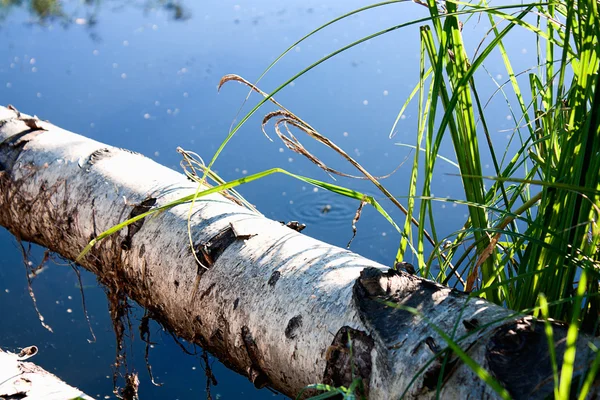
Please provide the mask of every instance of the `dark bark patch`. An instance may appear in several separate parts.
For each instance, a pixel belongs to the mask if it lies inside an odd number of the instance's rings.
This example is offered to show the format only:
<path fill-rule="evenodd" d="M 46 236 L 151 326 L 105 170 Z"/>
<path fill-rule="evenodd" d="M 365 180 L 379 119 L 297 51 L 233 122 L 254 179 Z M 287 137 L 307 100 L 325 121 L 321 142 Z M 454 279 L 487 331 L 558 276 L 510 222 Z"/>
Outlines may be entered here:
<path fill-rule="evenodd" d="M 196 246 L 195 251 L 197 255 L 204 267 L 209 268 L 216 262 L 218 258 L 231 244 L 235 242 L 237 238 L 230 224 L 228 227 L 220 231 L 207 242 L 203 242 Z"/>
<path fill-rule="evenodd" d="M 139 155 L 143 157 L 143 155 L 141 153 L 137 152 L 134 151 L 129 149 L 123 148 L 117 148 L 121 151 L 122 151 L 135 155 Z"/>
<path fill-rule="evenodd" d="M 551 397 L 553 390 L 552 366 L 543 324 L 522 319 L 499 327 L 489 341 L 486 347 L 486 359 L 490 371 L 503 385 L 515 399 L 526 399 Z M 553 324 L 553 332 L 555 343 L 556 360 L 558 365 L 562 365 L 565 348 L 567 328 Z M 577 349 L 577 358 L 580 363 L 590 355 L 583 349 Z M 583 368 L 576 368 L 574 375 L 574 388 L 578 387 L 577 380 L 582 373 Z"/>
<path fill-rule="evenodd" d="M 268 285 L 272 287 L 275 285 L 281 276 L 281 272 L 279 271 L 273 271 L 268 281 Z"/>
<path fill-rule="evenodd" d="M 430 336 L 425 339 L 425 342 L 428 347 L 432 353 L 436 354 L 441 351 L 441 349 L 434 339 Z"/>
<path fill-rule="evenodd" d="M 239 304 L 240 299 L 238 298 L 236 298 L 233 303 L 233 309 L 236 310 Z"/>
<path fill-rule="evenodd" d="M 211 283 L 208 288 L 200 295 L 199 300 L 201 301 L 207 296 L 211 294 L 213 290 L 216 285 L 213 281 L 212 285 Z"/>
<path fill-rule="evenodd" d="M 283 224 L 289 228 L 298 232 L 302 232 L 306 227 L 306 225 L 297 221 L 290 221 L 290 222 Z M 279 222 L 283 223 L 282 221 Z"/>
<path fill-rule="evenodd" d="M 225 349 L 224 336 L 223 332 L 220 328 L 216 328 L 212 333 L 209 340 L 211 344 L 211 345 L 220 350 L 224 350 Z"/>
<path fill-rule="evenodd" d="M 296 316 L 292 317 L 289 321 L 285 329 L 285 336 L 289 339 L 293 339 L 297 336 L 299 328 L 302 326 L 302 318 L 301 314 Z"/>
<path fill-rule="evenodd" d="M 38 125 L 39 120 L 35 118 L 21 118 L 20 120 L 25 123 L 25 124 L 32 132 L 35 131 L 41 130 L 45 131 L 47 130 Z"/>
<path fill-rule="evenodd" d="M 280 372 L 280 378 L 282 382 L 286 384 L 288 383 L 288 379 L 287 375 L 283 372 Z"/>
<path fill-rule="evenodd" d="M 409 324 L 413 317 L 410 313 L 399 308 L 390 307 L 386 302 L 390 303 L 394 303 L 393 292 L 385 280 L 394 280 L 399 272 L 391 270 L 387 274 L 376 268 L 367 268 L 362 271 L 353 288 L 353 299 L 359 310 L 359 315 L 364 322 L 373 327 L 386 346 L 389 346 L 398 341 L 397 333 L 402 331 L 405 325 Z"/>
<path fill-rule="evenodd" d="M 438 388 L 438 383 L 443 385 L 459 363 L 459 358 L 450 359 L 448 351 L 442 351 L 442 349 L 433 337 L 429 336 L 423 341 L 436 358 L 423 374 L 422 388 L 421 392 L 427 392 L 439 389 Z M 447 356 L 445 365 L 443 364 L 444 356 Z"/>
<path fill-rule="evenodd" d="M 415 347 L 411 350 L 411 355 L 413 356 L 417 354 L 422 344 L 422 343 L 420 340 Z"/>
<path fill-rule="evenodd" d="M 144 223 L 145 217 L 132 223 L 127 226 L 128 231 L 126 236 L 123 240 L 121 244 L 121 248 L 126 251 L 131 250 L 132 240 L 133 236 L 141 229 Z M 139 205 L 135 206 L 129 215 L 128 219 L 136 217 L 150 210 L 156 203 L 156 198 L 150 197 L 140 203 Z"/>
<path fill-rule="evenodd" d="M 1 398 L 5 400 L 18 400 L 25 399 L 28 397 L 29 397 L 27 392 L 15 392 L 8 395 L 4 394 L 0 394 L 2 396 Z"/>
<path fill-rule="evenodd" d="M 11 172 L 15 164 L 26 144 L 41 132 L 36 132 L 30 129 L 11 136 L 0 142 L 0 171 L 4 171 Z"/>
<path fill-rule="evenodd" d="M 11 104 L 9 104 L 5 107 L 8 109 L 14 112 L 17 116 L 17 118 L 19 118 L 21 117 L 21 113 L 20 112 L 16 107 Z M 8 120 L 10 120 L 9 118 Z M 7 121 L 6 119 L 5 121 Z M 2 122 L 4 122 L 3 120 Z"/>
<path fill-rule="evenodd" d="M 345 325 L 337 332 L 332 343 L 327 350 L 326 355 L 326 367 L 323 376 L 323 383 L 337 387 L 342 386 L 349 387 L 352 383 L 354 378 L 362 380 L 362 395 L 368 398 L 369 386 L 371 376 L 372 366 L 371 352 L 374 346 L 374 340 L 363 331 L 356 330 Z"/>
<path fill-rule="evenodd" d="M 241 329 L 241 334 L 250 363 L 247 369 L 247 373 L 250 380 L 256 388 L 262 388 L 269 385 L 271 383 L 261 367 L 261 361 L 260 352 L 251 332 L 247 326 L 243 326 Z"/>
<path fill-rule="evenodd" d="M 423 392 L 437 390 L 438 384 L 440 381 L 440 375 L 443 371 L 443 376 L 441 378 L 441 384 L 445 383 L 446 379 L 450 376 L 458 364 L 459 359 L 457 357 L 456 359 L 447 361 L 442 371 L 443 364 L 441 359 L 437 359 L 433 361 L 432 365 L 424 372 L 423 379 Z"/>
<path fill-rule="evenodd" d="M 94 151 L 88 156 L 87 160 L 83 164 L 79 164 L 79 167 L 89 172 L 89 168 L 101 160 L 110 157 L 112 153 L 110 148 L 101 148 Z"/>
<path fill-rule="evenodd" d="M 462 291 L 459 290 L 455 288 L 451 288 L 451 292 L 452 296 L 457 297 L 468 297 L 469 295 L 469 293 Z"/>
<path fill-rule="evenodd" d="M 464 320 L 462 322 L 466 330 L 470 332 L 471 331 L 478 329 L 480 325 L 478 320 L 474 318 L 466 320 Z"/>
<path fill-rule="evenodd" d="M 174 280 L 174 284 L 176 288 L 178 288 L 180 283 L 179 282 L 178 280 Z"/>
<path fill-rule="evenodd" d="M 254 385 L 256 389 L 261 389 L 269 385 L 271 383 L 270 382 L 267 376 L 262 370 L 256 369 L 252 366 L 251 366 L 248 371 L 248 376 L 250 380 Z"/>
<path fill-rule="evenodd" d="M 407 307 L 423 309 L 427 310 L 435 305 L 433 295 L 441 289 L 438 285 L 404 272 L 391 269 L 384 271 L 376 268 L 368 267 L 362 271 L 353 288 L 353 299 L 359 311 L 359 315 L 364 324 L 372 328 L 374 333 L 382 340 L 385 347 L 393 346 L 402 340 L 398 336 L 398 332 L 402 332 L 408 325 L 412 324 L 413 314 L 402 308 Z"/>
<path fill-rule="evenodd" d="M 355 283 L 355 291 L 360 290 L 362 297 L 370 296 L 368 297 L 382 296 L 386 294 L 381 285 L 380 281 L 383 276 L 382 271 L 376 268 L 369 267 L 361 271 L 360 276 L 357 282 L 361 287 L 357 288 Z"/>
<path fill-rule="evenodd" d="M 16 118 L 7 118 L 9 119 L 0 120 L 0 129 L 2 129 L 6 124 L 15 119 Z"/>
<path fill-rule="evenodd" d="M 406 262 L 399 262 L 395 264 L 395 269 L 404 271 L 412 275 L 416 274 L 416 270 L 414 266 L 410 263 Z"/>

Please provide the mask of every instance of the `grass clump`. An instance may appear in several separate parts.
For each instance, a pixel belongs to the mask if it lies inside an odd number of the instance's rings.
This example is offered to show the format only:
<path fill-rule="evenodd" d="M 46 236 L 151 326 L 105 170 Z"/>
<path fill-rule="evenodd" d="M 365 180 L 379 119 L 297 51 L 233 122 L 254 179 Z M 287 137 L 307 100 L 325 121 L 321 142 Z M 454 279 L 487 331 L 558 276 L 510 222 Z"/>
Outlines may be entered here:
<path fill-rule="evenodd" d="M 598 327 L 598 290 L 600 190 L 600 83 L 598 79 L 600 22 L 596 0 L 557 1 L 491 6 L 484 1 L 475 3 L 427 0 L 413 2 L 427 8 L 430 16 L 393 26 L 353 42 L 318 60 L 289 79 L 269 94 L 261 92 L 256 85 L 243 81 L 264 98 L 233 128 L 208 165 L 209 170 L 227 143 L 245 122 L 266 102 L 272 101 L 283 109 L 278 115 L 287 124 L 298 128 L 340 154 L 365 177 L 394 205 L 407 215 L 401 232 L 396 261 L 404 260 L 410 247 L 422 275 L 447 284 L 453 279 L 467 291 L 476 291 L 489 300 L 516 310 L 533 309 L 543 293 L 549 304 L 548 317 L 569 321 L 575 314 L 575 301 L 558 301 L 575 296 L 583 272 L 588 278 L 583 295 L 586 299 L 580 308 L 582 326 L 591 332 Z M 424 151 L 414 151 L 407 207 L 403 205 L 384 185 L 338 147 L 272 99 L 288 84 L 325 61 L 357 45 L 395 30 L 420 25 L 421 56 L 419 81 L 395 122 L 410 101 L 417 101 L 419 119 L 415 147 Z M 464 225 L 450 237 L 438 238 L 432 207 L 433 201 L 449 201 L 432 197 L 431 187 L 442 141 L 450 135 L 464 190 L 464 200 L 451 200 L 467 206 L 469 213 Z M 515 125 L 510 142 L 520 144 L 513 153 L 499 152 L 494 146 L 488 124 L 488 117 L 477 87 L 486 60 L 493 53 L 500 53 L 509 79 L 498 91 L 506 96 L 509 90 L 517 102 L 509 105 Z M 509 33 L 518 29 L 536 36 L 538 66 L 519 74 L 515 72 L 503 42 Z M 473 17 L 490 22 L 489 32 L 472 55 L 468 54 L 462 35 L 463 20 L 467 22 Z M 369 9 L 404 2 L 399 0 L 378 3 L 350 12 L 314 30 L 293 45 L 268 67 L 265 73 L 292 48 L 333 23 Z M 302 154 L 330 173 L 323 163 L 293 143 L 281 138 L 289 148 Z M 482 176 L 483 155 L 491 157 L 494 176 Z M 436 260 L 440 270 L 434 273 L 431 266 Z M 525 84 L 519 75 L 526 75 Z"/>

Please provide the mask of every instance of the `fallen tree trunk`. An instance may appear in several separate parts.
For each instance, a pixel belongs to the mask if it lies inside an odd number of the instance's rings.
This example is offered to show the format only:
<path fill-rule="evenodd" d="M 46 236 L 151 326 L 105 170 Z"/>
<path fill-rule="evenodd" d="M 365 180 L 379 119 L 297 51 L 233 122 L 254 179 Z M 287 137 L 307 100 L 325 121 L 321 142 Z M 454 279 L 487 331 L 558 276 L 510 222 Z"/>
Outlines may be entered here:
<path fill-rule="evenodd" d="M 182 338 L 202 345 L 229 367 L 249 377 L 257 387 L 268 385 L 292 397 L 309 384 L 322 383 L 350 386 L 354 376 L 362 381 L 365 393 L 372 399 L 434 397 L 440 381 L 442 398 L 495 398 L 499 396 L 453 352 L 443 353 L 447 346 L 443 333 L 453 337 L 473 360 L 486 369 L 514 398 L 542 398 L 553 393 L 552 369 L 543 325 L 505 309 L 401 271 L 395 271 L 346 250 L 320 242 L 240 206 L 217 193 L 196 200 L 190 222 L 195 252 L 207 269 L 197 264 L 188 241 L 189 204 L 178 206 L 141 221 L 98 243 L 80 263 L 109 288 L 117 288 L 151 312 L 152 317 Z M 8 109 L 0 107 L 0 223 L 20 239 L 35 242 L 73 260 L 93 237 L 127 218 L 195 192 L 198 187 L 180 174 L 138 154 L 102 144 Z M 591 338 L 580 334 L 577 346 L 577 376 L 584 376 L 595 354 L 588 347 Z M 555 323 L 554 336 L 559 364 L 564 351 L 566 328 Z M 443 354 L 448 354 L 447 363 L 442 368 Z M 593 395 L 600 392 L 594 385 Z"/>
<path fill-rule="evenodd" d="M 33 363 L 23 361 L 38 352 L 34 345 L 24 349 L 18 354 L 7 352 L 0 349 L 0 399 L 15 399 L 34 400 L 38 399 L 53 400 L 65 400 L 70 399 L 93 400 L 93 397 L 87 395 L 80 390 L 65 383 L 56 376 Z"/>

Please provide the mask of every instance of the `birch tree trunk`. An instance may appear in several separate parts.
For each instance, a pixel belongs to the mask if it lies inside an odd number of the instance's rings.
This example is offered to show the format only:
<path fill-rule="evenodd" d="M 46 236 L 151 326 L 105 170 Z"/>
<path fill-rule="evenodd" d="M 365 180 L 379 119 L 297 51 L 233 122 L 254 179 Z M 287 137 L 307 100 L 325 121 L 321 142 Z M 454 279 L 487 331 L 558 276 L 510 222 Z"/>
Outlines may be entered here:
<path fill-rule="evenodd" d="M 488 371 L 514 398 L 543 398 L 553 393 L 552 367 L 542 324 L 500 307 L 404 272 L 393 270 L 351 252 L 310 238 L 238 205 L 217 193 L 196 201 L 189 223 L 195 252 L 207 269 L 197 265 L 188 240 L 189 204 L 176 207 L 141 221 L 98 243 L 80 263 L 107 286 L 118 288 L 151 312 L 153 318 L 184 339 L 198 343 L 234 370 L 249 377 L 258 388 L 268 385 L 292 397 L 308 384 L 321 383 L 349 386 L 354 377 L 361 379 L 369 399 L 434 398 L 440 381 L 442 398 L 498 398 L 497 394 L 451 351 L 443 369 L 440 353 L 448 346 L 440 332 L 454 337 L 469 356 Z M 102 144 L 9 109 L 0 108 L 0 223 L 20 239 L 35 242 L 73 260 L 93 237 L 127 218 L 197 191 L 196 184 L 174 171 L 136 153 Z M 576 375 L 583 378 L 595 354 L 587 346 L 593 339 L 581 334 L 577 344 Z M 559 364 L 564 351 L 566 327 L 554 324 L 554 335 Z M 418 316 L 394 305 L 418 309 Z M 592 394 L 599 395 L 595 385 Z"/>
<path fill-rule="evenodd" d="M 16 354 L 6 352 L 0 349 L 0 399 L 15 399 L 34 400 L 38 399 L 51 400 L 65 400 L 70 399 L 93 400 L 93 398 L 87 395 L 80 390 L 67 384 L 54 375 L 31 362 L 23 362 L 30 356 L 32 351 L 37 352 L 36 346 L 31 346 Z"/>

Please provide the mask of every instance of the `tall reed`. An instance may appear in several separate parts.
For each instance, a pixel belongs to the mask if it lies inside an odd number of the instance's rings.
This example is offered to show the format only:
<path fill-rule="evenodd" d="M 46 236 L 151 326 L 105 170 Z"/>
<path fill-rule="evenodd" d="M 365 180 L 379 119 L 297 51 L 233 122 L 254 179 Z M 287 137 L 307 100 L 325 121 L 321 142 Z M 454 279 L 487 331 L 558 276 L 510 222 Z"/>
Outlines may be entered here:
<path fill-rule="evenodd" d="M 432 0 L 427 3 L 432 18 L 432 29 L 424 25 L 421 35 L 426 51 L 424 56 L 433 69 L 433 78 L 425 100 L 431 110 L 422 116 L 422 125 L 427 124 L 427 133 L 421 206 L 419 212 L 421 222 L 431 214 L 430 188 L 440 143 L 446 134 L 450 134 L 460 170 L 466 201 L 469 205 L 469 218 L 457 236 L 437 280 L 448 282 L 450 261 L 454 261 L 452 268 L 457 269 L 466 254 L 457 254 L 461 244 L 469 243 L 470 261 L 462 274 L 468 291 L 479 289 L 480 294 L 493 301 L 519 311 L 536 306 L 542 293 L 550 303 L 574 296 L 582 273 L 588 276 L 581 321 L 587 330 L 597 330 L 599 306 L 598 302 L 599 230 L 597 223 L 600 210 L 599 194 L 600 176 L 600 98 L 598 68 L 600 26 L 597 1 L 593 0 L 561 1 L 526 4 L 514 15 L 487 6 L 445 1 L 445 10 Z M 518 104 L 514 108 L 516 125 L 514 135 L 520 135 L 521 146 L 504 165 L 497 157 L 474 77 L 492 51 L 500 51 L 509 79 L 509 83 Z M 517 25 L 537 35 L 539 68 L 529 74 L 528 87 L 522 87 L 511 65 L 512 56 L 506 52 L 502 39 Z M 475 57 L 469 58 L 462 40 L 458 5 L 463 11 L 484 12 L 490 23 L 490 38 Z M 480 144 L 491 157 L 494 168 L 493 185 L 486 192 L 481 168 Z M 570 321 L 575 312 L 573 301 L 559 303 L 549 308 L 549 317 Z M 421 266 L 425 275 L 430 271 L 428 263 Z M 524 102 L 526 90 L 531 100 L 529 105 Z M 535 25 L 526 21 L 537 15 Z M 435 112 L 440 102 L 444 113 Z"/>

